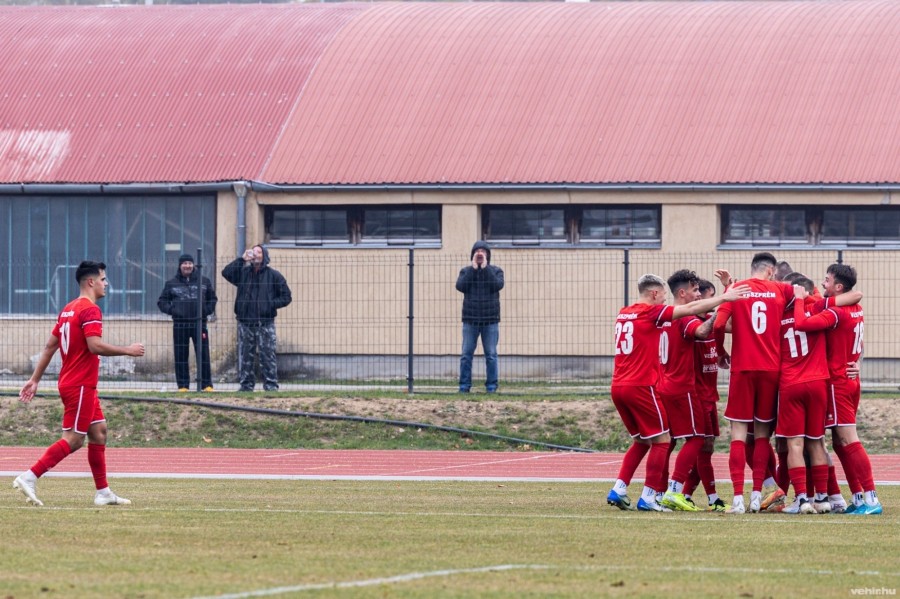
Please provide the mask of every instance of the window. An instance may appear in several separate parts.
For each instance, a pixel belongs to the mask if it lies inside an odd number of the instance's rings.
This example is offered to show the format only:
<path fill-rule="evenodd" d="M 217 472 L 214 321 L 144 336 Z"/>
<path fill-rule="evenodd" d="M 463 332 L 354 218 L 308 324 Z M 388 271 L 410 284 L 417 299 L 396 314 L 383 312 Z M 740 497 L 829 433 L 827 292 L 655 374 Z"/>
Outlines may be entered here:
<path fill-rule="evenodd" d="M 105 262 L 110 286 L 102 307 L 106 315 L 159 315 L 156 301 L 166 280 L 175 275 L 178 256 L 183 252 L 194 254 L 202 247 L 205 273 L 215 272 L 215 252 L 216 200 L 214 195 L 202 196 L 0 196 L 0 247 L 4 249 L 6 266 L 1 273 L 5 283 L 0 286 L 0 315 L 21 314 L 45 315 L 54 314 L 79 293 L 73 276 L 79 262 L 87 259 Z"/>
<path fill-rule="evenodd" d="M 815 206 L 805 207 L 768 207 L 728 206 L 722 208 L 722 240 L 724 244 L 773 246 L 808 245 L 860 246 L 900 245 L 900 209 L 893 207 L 870 206 L 860 207 Z"/>
<path fill-rule="evenodd" d="M 301 247 L 363 245 L 374 247 L 400 246 L 439 247 L 441 240 L 441 210 L 439 206 L 382 206 L 316 207 L 270 206 L 265 210 L 267 239 L 272 246 L 283 247 Z"/>
<path fill-rule="evenodd" d="M 502 244 L 544 246 L 577 244 L 582 245 L 660 247 L 660 206 L 613 206 L 577 205 L 563 207 L 555 206 L 512 207 L 502 206 L 486 206 L 483 210 L 483 235 L 486 240 Z"/>

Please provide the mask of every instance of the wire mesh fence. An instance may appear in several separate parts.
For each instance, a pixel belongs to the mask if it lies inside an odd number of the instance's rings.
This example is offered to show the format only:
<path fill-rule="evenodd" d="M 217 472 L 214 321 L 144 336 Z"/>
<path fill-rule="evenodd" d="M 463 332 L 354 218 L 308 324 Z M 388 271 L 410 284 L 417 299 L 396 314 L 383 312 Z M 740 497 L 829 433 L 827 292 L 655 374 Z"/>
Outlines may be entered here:
<path fill-rule="evenodd" d="M 463 295 L 454 289 L 459 270 L 471 263 L 469 255 L 427 250 L 388 249 L 375 251 L 271 250 L 271 267 L 283 273 L 294 298 L 275 318 L 280 385 L 327 386 L 377 385 L 417 390 L 454 390 L 457 382 L 462 335 L 461 315 Z M 666 277 L 677 269 L 688 268 L 721 286 L 713 277 L 714 270 L 725 267 L 737 280 L 748 275 L 753 250 L 679 254 L 647 250 L 585 250 L 494 248 L 491 263 L 504 269 L 506 286 L 500 293 L 500 384 L 550 388 L 561 385 L 592 391 L 608 385 L 612 367 L 614 318 L 620 306 L 637 301 L 636 279 L 647 272 Z M 107 260 L 112 293 L 100 302 L 104 313 L 104 340 L 120 345 L 141 340 L 148 351 L 143 358 L 102 358 L 102 384 L 121 388 L 174 389 L 173 324 L 155 305 L 166 280 L 176 275 L 176 263 L 122 264 Z M 896 388 L 900 381 L 900 323 L 889 305 L 900 262 L 895 251 L 777 251 L 776 256 L 819 283 L 829 263 L 842 262 L 856 267 L 866 315 L 864 386 Z M 77 295 L 77 286 L 67 269 L 43 262 L 11 264 L 6 309 L 0 316 L 6 333 L 0 341 L 5 385 L 14 386 L 27 378 L 62 306 Z M 220 276 L 230 257 L 218 257 L 200 266 L 216 287 L 218 306 L 208 325 L 214 387 L 226 389 L 237 383 L 237 324 L 234 312 L 236 288 Z M 485 372 L 480 345 L 473 366 L 473 384 L 483 384 Z M 23 276 L 26 270 L 55 274 L 40 280 Z M 197 376 L 191 349 L 191 377 Z M 57 366 L 51 366 L 45 378 L 52 379 Z"/>

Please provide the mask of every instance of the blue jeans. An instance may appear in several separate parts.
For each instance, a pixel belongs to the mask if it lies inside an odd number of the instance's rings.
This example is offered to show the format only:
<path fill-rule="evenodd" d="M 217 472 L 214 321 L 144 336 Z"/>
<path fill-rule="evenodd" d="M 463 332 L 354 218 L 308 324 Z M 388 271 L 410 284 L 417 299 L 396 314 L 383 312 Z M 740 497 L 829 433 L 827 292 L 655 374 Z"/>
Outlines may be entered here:
<path fill-rule="evenodd" d="M 469 392 L 472 383 L 471 376 L 473 358 L 479 336 L 482 342 L 486 365 L 486 380 L 485 387 L 488 392 L 496 392 L 498 385 L 498 360 L 497 347 L 499 339 L 499 323 L 485 324 L 473 324 L 463 322 L 463 336 L 462 353 L 460 361 L 459 391 Z"/>

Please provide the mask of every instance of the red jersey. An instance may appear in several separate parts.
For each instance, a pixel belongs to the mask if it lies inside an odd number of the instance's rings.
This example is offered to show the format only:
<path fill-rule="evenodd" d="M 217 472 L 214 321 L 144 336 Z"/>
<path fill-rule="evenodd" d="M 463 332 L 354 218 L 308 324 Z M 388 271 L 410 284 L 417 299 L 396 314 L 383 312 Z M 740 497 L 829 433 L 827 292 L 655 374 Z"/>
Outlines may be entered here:
<path fill-rule="evenodd" d="M 779 371 L 781 367 L 780 356 L 780 322 L 786 308 L 793 300 L 793 287 L 785 283 L 751 278 L 737 283 L 737 285 L 747 284 L 752 288 L 746 300 L 723 304 L 718 310 L 715 323 L 715 330 L 723 330 L 730 316 L 732 323 L 732 339 L 731 368 L 733 372 L 748 371 Z"/>
<path fill-rule="evenodd" d="M 695 393 L 695 384 L 696 376 L 694 360 L 694 333 L 701 325 L 703 321 L 695 316 L 691 316 L 662 324 L 659 346 L 659 359 L 661 367 L 661 374 L 657 389 L 660 394 L 669 395 L 680 395 L 688 393 Z"/>
<path fill-rule="evenodd" d="M 862 352 L 864 329 L 864 318 L 863 309 L 860 304 L 844 307 L 834 306 L 832 298 L 826 298 L 815 303 L 811 312 L 814 315 L 803 319 L 797 318 L 797 328 L 806 331 L 825 330 L 827 361 L 831 382 L 845 381 L 847 362 L 858 362 Z"/>
<path fill-rule="evenodd" d="M 696 391 L 699 398 L 705 401 L 720 401 L 717 385 L 718 379 L 718 357 L 716 340 L 711 337 L 704 340 L 694 339 L 694 356 L 696 379 Z"/>
<path fill-rule="evenodd" d="M 628 385 L 653 386 L 658 382 L 660 361 L 659 356 L 660 328 L 664 323 L 673 321 L 674 307 L 669 305 L 654 305 L 638 303 L 621 309 L 616 319 L 615 332 L 615 347 L 614 370 L 612 380 L 612 385 Z"/>
<path fill-rule="evenodd" d="M 97 387 L 99 375 L 99 356 L 91 353 L 85 338 L 93 336 L 102 337 L 102 314 L 98 306 L 86 298 L 80 297 L 68 303 L 60 314 L 52 334 L 58 338 L 62 364 L 58 383 L 58 387 L 75 386 Z"/>
<path fill-rule="evenodd" d="M 824 333 L 820 331 L 806 331 L 798 329 L 795 325 L 797 312 L 809 317 L 809 311 L 815 303 L 815 298 L 807 297 L 805 303 L 797 302 L 789 309 L 785 311 L 784 317 L 781 321 L 781 357 L 782 367 L 780 381 L 780 387 L 819 380 L 828 380 L 829 372 L 826 354 L 826 341 Z"/>

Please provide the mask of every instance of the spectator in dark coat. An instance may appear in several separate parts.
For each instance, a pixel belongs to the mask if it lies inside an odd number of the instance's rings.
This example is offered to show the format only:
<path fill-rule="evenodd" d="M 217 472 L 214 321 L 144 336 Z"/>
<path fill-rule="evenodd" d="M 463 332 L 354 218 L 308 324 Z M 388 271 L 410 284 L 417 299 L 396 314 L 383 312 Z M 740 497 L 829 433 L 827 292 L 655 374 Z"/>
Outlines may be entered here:
<path fill-rule="evenodd" d="M 195 354 L 200 356 L 200 370 L 201 388 L 205 391 L 213 391 L 211 372 L 207 320 L 215 311 L 217 300 L 215 289 L 207 277 L 200 277 L 195 268 L 193 257 L 189 254 L 182 254 L 179 258 L 178 270 L 175 276 L 167 281 L 158 300 L 158 309 L 172 317 L 176 382 L 179 391 L 188 391 L 190 386 L 190 376 L 188 360 L 190 343 L 193 342 Z M 197 319 L 202 318 L 201 340 L 197 338 Z M 202 295 L 202 314 L 197 302 Z"/>
<path fill-rule="evenodd" d="M 245 251 L 243 255 L 226 266 L 222 273 L 223 277 L 238 288 L 234 311 L 238 321 L 238 363 L 240 392 L 253 392 L 255 384 L 255 362 L 258 354 L 266 392 L 278 390 L 275 319 L 278 310 L 290 304 L 292 300 L 291 291 L 281 273 L 270 267 L 268 250 L 259 244 Z"/>
<path fill-rule="evenodd" d="M 504 274 L 502 269 L 491 264 L 491 249 L 486 242 L 479 240 L 473 246 L 470 254 L 471 264 L 460 271 L 456 284 L 456 289 L 464 294 L 462 311 L 463 333 L 462 355 L 460 361 L 459 392 L 469 392 L 471 387 L 472 359 L 480 335 L 486 364 L 486 389 L 489 394 L 497 391 L 499 374 L 497 348 L 499 338 L 500 304 L 499 292 L 504 286 Z"/>

